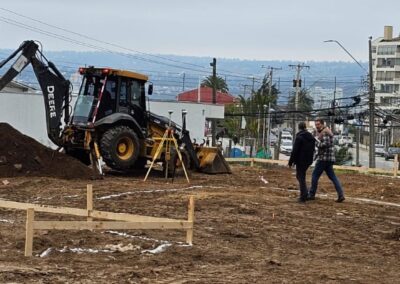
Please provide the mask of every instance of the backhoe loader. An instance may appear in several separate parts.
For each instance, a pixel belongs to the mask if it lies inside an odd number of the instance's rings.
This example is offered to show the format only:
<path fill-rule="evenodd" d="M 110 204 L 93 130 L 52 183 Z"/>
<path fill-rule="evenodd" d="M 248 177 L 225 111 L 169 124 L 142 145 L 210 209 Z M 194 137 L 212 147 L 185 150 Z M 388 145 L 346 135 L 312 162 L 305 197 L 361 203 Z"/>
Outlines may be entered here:
<path fill-rule="evenodd" d="M 0 91 L 15 78 L 27 65 L 31 64 L 43 93 L 46 116 L 47 130 L 49 139 L 68 154 L 77 158 L 87 164 L 91 164 L 101 173 L 100 156 L 108 167 L 116 170 L 125 171 L 135 168 L 143 168 L 149 160 L 154 158 L 158 144 L 169 124 L 168 119 L 150 112 L 146 110 L 146 98 L 145 85 L 148 80 L 148 76 L 134 72 L 109 68 L 83 67 L 78 69 L 82 77 L 82 81 L 77 99 L 72 112 L 70 104 L 72 88 L 70 83 L 61 73 L 52 62 L 48 61 L 39 49 L 38 44 L 33 41 L 24 41 L 20 47 L 7 58 L 0 63 L 1 69 L 16 56 L 15 61 L 0 79 Z M 205 147 L 194 147 L 190 138 L 189 132 L 186 127 L 184 114 L 182 128 L 172 122 L 171 126 L 186 164 L 201 172 L 213 174 L 231 172 L 229 166 L 217 148 Z M 162 151 L 155 160 L 165 163 L 167 159 Z M 148 95 L 152 94 L 153 84 L 148 85 Z"/>

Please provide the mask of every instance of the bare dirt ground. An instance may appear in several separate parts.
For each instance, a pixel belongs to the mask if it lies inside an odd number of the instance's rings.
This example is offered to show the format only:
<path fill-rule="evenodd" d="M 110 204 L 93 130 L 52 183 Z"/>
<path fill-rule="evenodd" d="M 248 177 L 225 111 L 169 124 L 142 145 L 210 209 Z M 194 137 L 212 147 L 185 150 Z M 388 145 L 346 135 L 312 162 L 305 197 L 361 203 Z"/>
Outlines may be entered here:
<path fill-rule="evenodd" d="M 125 235 L 107 231 L 39 231 L 34 234 L 34 257 L 24 258 L 25 224 L 25 212 L 0 209 L 0 283 L 234 283 L 398 283 L 400 276 L 400 208 L 393 205 L 369 204 L 353 198 L 366 198 L 383 202 L 400 203 L 400 180 L 391 178 L 341 173 L 339 177 L 345 189 L 347 200 L 341 204 L 334 203 L 335 191 L 326 176 L 322 177 L 319 190 L 320 198 L 304 205 L 296 203 L 297 185 L 293 171 L 286 168 L 271 167 L 267 168 L 233 166 L 233 175 L 214 175 L 192 174 L 190 186 L 182 176 L 168 183 L 159 175 L 153 174 L 148 182 L 142 182 L 144 173 L 138 173 L 130 177 L 110 175 L 103 180 L 92 181 L 59 179 L 47 177 L 18 177 L 6 178 L 11 183 L 4 185 L 0 182 L 0 198 L 16 201 L 85 208 L 85 189 L 88 182 L 94 183 L 95 209 L 162 217 L 187 219 L 187 195 L 195 195 L 195 225 L 193 246 L 184 246 L 185 231 L 124 231 Z M 71 218 L 38 213 L 39 220 L 66 220 Z M 164 252 L 153 254 L 143 251 L 157 247 L 163 244 L 169 245 Z M 118 245 L 129 250 L 122 252 L 110 252 L 110 245 Z M 53 248 L 45 257 L 38 256 L 49 248 Z M 73 249 L 82 249 L 79 254 Z"/>

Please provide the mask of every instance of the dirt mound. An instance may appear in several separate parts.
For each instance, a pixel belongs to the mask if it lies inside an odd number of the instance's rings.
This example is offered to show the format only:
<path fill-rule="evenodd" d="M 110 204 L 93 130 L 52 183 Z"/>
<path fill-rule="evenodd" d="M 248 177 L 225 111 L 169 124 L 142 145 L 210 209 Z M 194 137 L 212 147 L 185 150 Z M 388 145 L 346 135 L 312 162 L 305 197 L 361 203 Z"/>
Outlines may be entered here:
<path fill-rule="evenodd" d="M 48 148 L 38 142 L 32 138 L 21 133 L 8 124 L 4 123 L 0 123 L 0 177 L 31 176 L 39 176 L 54 177 L 68 179 L 79 178 L 84 179 L 92 177 L 92 170 L 79 161 L 71 157 Z"/>

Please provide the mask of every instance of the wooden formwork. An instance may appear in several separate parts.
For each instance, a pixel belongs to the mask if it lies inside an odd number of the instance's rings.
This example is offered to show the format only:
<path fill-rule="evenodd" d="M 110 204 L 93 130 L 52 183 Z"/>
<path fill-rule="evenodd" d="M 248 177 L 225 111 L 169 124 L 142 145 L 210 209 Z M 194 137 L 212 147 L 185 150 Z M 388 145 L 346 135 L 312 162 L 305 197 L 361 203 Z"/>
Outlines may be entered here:
<path fill-rule="evenodd" d="M 123 213 L 118 213 L 95 210 L 93 208 L 93 190 L 92 185 L 87 185 L 87 209 L 54 206 L 17 202 L 5 200 L 0 200 L 0 207 L 9 209 L 24 210 L 27 212 L 26 227 L 25 256 L 32 256 L 34 231 L 37 230 L 128 230 L 139 229 L 143 230 L 150 229 L 181 229 L 186 231 L 186 242 L 191 245 L 193 241 L 194 207 L 194 197 L 190 195 L 188 203 L 188 219 L 186 220 L 153 217 Z M 83 217 L 87 217 L 85 221 L 39 221 L 35 220 L 35 212 L 42 212 Z M 102 219 L 107 221 L 94 221 L 94 219 Z"/>

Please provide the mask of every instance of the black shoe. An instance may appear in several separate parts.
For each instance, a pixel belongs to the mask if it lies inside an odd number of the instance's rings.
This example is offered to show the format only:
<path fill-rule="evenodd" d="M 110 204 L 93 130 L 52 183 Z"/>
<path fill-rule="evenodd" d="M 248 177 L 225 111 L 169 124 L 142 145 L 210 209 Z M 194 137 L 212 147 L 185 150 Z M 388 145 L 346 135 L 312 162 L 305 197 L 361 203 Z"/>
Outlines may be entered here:
<path fill-rule="evenodd" d="M 335 202 L 340 203 L 344 201 L 345 199 L 345 197 L 343 196 L 339 197 L 338 198 Z"/>
<path fill-rule="evenodd" d="M 300 203 L 305 203 L 306 201 L 306 199 L 305 198 L 301 198 L 301 197 L 297 199 L 297 202 Z"/>
<path fill-rule="evenodd" d="M 307 195 L 307 200 L 311 201 L 314 200 L 315 200 L 315 196 L 309 195 L 308 197 Z"/>

